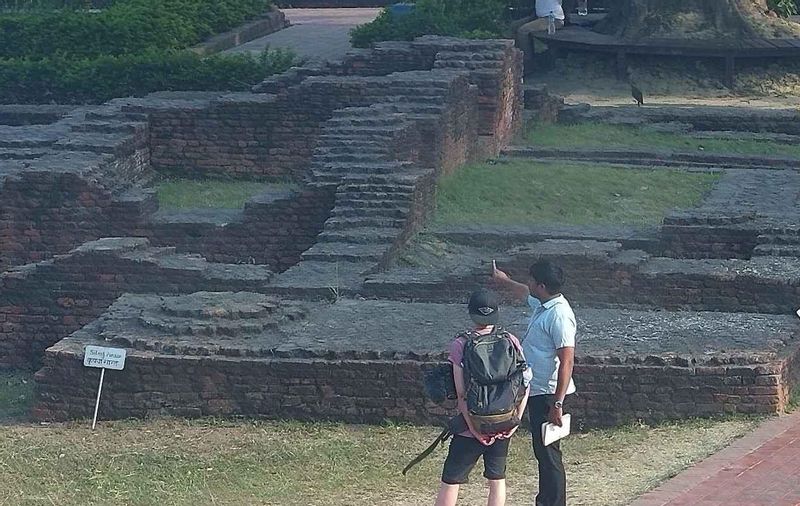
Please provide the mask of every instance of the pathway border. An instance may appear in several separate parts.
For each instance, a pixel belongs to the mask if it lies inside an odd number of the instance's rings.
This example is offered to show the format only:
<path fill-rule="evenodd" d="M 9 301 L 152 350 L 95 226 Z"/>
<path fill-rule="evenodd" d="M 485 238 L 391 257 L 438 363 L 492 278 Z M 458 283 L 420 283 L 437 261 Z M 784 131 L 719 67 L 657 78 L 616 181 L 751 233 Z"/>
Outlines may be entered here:
<path fill-rule="evenodd" d="M 284 13 L 276 8 L 273 9 L 261 15 L 259 19 L 254 20 L 239 26 L 227 32 L 216 35 L 205 41 L 197 45 L 190 48 L 190 51 L 203 55 L 208 55 L 224 51 L 248 42 L 271 34 L 290 26 Z"/>

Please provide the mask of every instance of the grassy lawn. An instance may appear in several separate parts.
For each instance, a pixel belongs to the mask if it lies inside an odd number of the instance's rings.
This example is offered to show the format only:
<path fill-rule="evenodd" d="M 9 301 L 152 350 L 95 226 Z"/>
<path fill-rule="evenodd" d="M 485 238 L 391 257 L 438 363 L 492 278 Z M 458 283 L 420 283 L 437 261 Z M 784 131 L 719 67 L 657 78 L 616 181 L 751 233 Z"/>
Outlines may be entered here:
<path fill-rule="evenodd" d="M 404 477 L 399 470 L 431 441 L 439 429 L 398 425 L 369 426 L 271 421 L 202 419 L 198 420 L 101 421 L 93 433 L 88 420 L 64 424 L 34 425 L 21 421 L 31 402 L 31 374 L 4 374 L 0 383 L 0 416 L 6 424 L 0 427 L 0 483 L 14 485 L 0 487 L 0 504 L 77 506 L 90 504 L 169 505 L 402 506 L 431 505 L 447 449 L 441 448 Z M 597 430 L 574 434 L 565 440 L 563 446 L 569 478 L 569 504 L 606 506 L 623 504 L 753 429 L 760 420 L 755 418 L 732 418 L 712 420 L 694 420 L 651 427 L 637 424 L 610 430 Z M 537 484 L 529 433 L 521 430 L 512 443 L 508 473 L 509 505 L 528 504 Z M 485 505 L 485 488 L 479 465 L 472 477 L 474 482 L 463 488 L 459 505 Z"/>
<path fill-rule="evenodd" d="M 64 505 L 111 504 L 240 505 L 244 504 L 333 506 L 382 505 L 431 505 L 446 451 L 443 447 L 403 478 L 400 469 L 433 438 L 438 429 L 427 427 L 387 426 L 363 426 L 285 422 L 195 420 L 162 420 L 158 421 L 101 422 L 93 433 L 88 422 L 42 427 L 21 425 L 4 427 L 0 433 L 0 482 L 15 485 L 0 487 L 0 504 L 29 505 L 52 504 Z M 624 503 L 752 429 L 758 421 L 752 419 L 692 421 L 655 427 L 635 426 L 570 435 L 563 445 L 569 477 L 569 504 L 606 506 Z M 528 504 L 537 481 L 528 432 L 521 432 L 512 444 L 508 473 L 509 505 Z M 460 505 L 485 505 L 485 485 L 479 470 L 473 472 L 473 483 L 463 488 Z"/>
<path fill-rule="evenodd" d="M 441 224 L 534 224 L 538 223 L 651 225 L 659 223 L 667 211 L 673 208 L 686 208 L 696 205 L 719 177 L 715 174 L 665 170 L 627 169 L 584 164 L 544 163 L 525 161 L 512 161 L 505 163 L 473 165 L 461 169 L 441 182 L 437 199 L 437 222 Z"/>
<path fill-rule="evenodd" d="M 645 128 L 594 123 L 582 123 L 573 125 L 538 124 L 531 126 L 527 133 L 527 140 L 529 144 L 540 147 L 571 149 L 625 148 L 652 151 L 703 152 L 723 154 L 782 156 L 800 158 L 800 146 L 765 141 L 718 139 L 699 139 L 686 135 L 653 131 Z"/>
<path fill-rule="evenodd" d="M 247 200 L 253 196 L 272 187 L 279 188 L 287 188 L 287 185 L 272 185 L 261 182 L 175 179 L 160 181 L 156 186 L 160 209 L 189 209 L 210 208 L 231 209 L 242 208 Z"/>

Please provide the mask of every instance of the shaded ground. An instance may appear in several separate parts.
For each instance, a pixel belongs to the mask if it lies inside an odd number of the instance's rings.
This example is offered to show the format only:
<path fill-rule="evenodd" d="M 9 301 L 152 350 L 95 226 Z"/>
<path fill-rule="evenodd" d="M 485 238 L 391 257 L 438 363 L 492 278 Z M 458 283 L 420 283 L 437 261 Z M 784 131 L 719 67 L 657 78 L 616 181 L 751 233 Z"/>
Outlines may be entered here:
<path fill-rule="evenodd" d="M 384 426 L 378 427 L 277 422 L 204 420 L 194 421 L 165 420 L 146 422 L 100 422 L 94 433 L 88 421 L 46 427 L 12 426 L 0 431 L 0 483 L 15 485 L 0 488 L 0 504 L 28 505 L 55 504 L 66 506 L 91 504 L 256 505 L 307 506 L 431 505 L 446 451 L 442 448 L 403 478 L 400 469 L 433 438 L 438 429 L 429 427 Z M 758 420 L 742 418 L 718 421 L 693 421 L 656 427 L 634 426 L 572 435 L 564 441 L 565 462 L 570 482 L 568 504 L 605 506 L 626 504 L 637 495 L 751 430 Z M 537 483 L 528 433 L 522 430 L 512 443 L 508 472 L 509 504 L 527 504 Z M 463 490 L 458 504 L 469 506 L 485 504 L 485 485 L 478 469 Z"/>
<path fill-rule="evenodd" d="M 719 63 L 707 60 L 672 60 L 664 58 L 654 59 L 646 63 L 639 59 L 631 58 L 629 65 L 634 82 L 645 94 L 645 105 L 659 104 L 682 105 L 733 105 L 763 108 L 800 107 L 800 64 L 786 59 L 778 62 L 757 64 L 744 62 L 737 64 L 736 88 L 733 92 L 722 85 L 723 69 Z M 525 85 L 547 85 L 551 93 L 563 96 L 569 104 L 583 102 L 597 105 L 634 104 L 628 82 L 616 80 L 613 59 L 600 55 L 570 53 L 566 58 L 557 60 L 553 70 L 546 72 L 537 71 L 525 78 Z"/>
<path fill-rule="evenodd" d="M 27 412 L 33 399 L 33 381 L 31 375 L 26 373 L 12 373 L 6 372 L 0 374 L 0 425 L 27 418 Z"/>

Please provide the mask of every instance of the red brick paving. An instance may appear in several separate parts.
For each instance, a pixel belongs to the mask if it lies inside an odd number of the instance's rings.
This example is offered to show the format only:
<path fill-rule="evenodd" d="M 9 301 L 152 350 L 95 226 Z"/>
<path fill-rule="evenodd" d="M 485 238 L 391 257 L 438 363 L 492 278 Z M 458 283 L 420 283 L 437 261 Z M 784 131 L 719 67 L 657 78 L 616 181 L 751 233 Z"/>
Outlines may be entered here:
<path fill-rule="evenodd" d="M 790 415 L 785 415 L 768 420 L 750 434 L 734 442 L 728 447 L 683 472 L 634 501 L 630 506 L 800 506 L 800 410 Z"/>

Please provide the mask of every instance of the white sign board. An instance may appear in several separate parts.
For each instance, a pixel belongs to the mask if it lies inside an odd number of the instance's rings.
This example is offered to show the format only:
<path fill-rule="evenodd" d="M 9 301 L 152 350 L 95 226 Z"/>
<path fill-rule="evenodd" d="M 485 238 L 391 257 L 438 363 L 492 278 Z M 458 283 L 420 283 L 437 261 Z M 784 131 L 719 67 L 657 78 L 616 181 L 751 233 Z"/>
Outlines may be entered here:
<path fill-rule="evenodd" d="M 116 370 L 123 370 L 126 356 L 126 349 L 86 345 L 85 349 L 84 362 L 84 366 L 91 367 L 104 368 Z"/>

